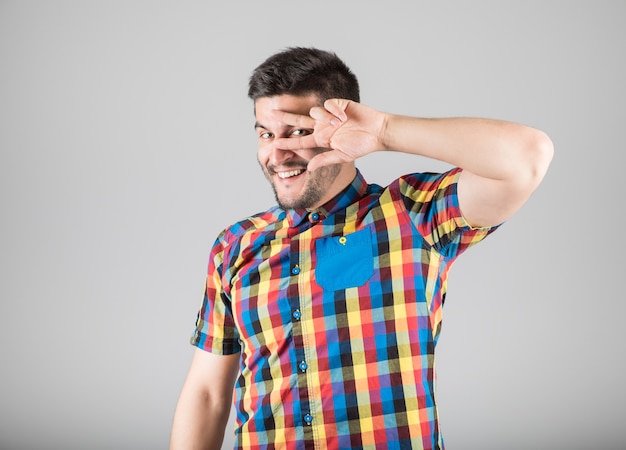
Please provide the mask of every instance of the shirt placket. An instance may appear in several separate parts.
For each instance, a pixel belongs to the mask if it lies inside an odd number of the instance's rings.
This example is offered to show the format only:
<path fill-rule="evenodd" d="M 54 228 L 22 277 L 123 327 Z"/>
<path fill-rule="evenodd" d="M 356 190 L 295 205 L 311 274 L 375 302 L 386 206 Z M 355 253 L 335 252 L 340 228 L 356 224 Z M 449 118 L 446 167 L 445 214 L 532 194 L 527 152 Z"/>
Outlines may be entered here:
<path fill-rule="evenodd" d="M 307 239 L 302 233 L 292 237 L 290 244 L 290 281 L 288 289 L 288 297 L 291 311 L 295 360 L 292 365 L 297 373 L 299 402 L 295 402 L 293 411 L 295 422 L 301 424 L 306 448 L 313 448 L 314 439 L 312 426 L 314 419 L 313 411 L 311 411 L 307 375 L 308 366 L 307 347 L 305 340 L 305 331 L 303 327 L 307 318 L 307 302 L 305 285 L 310 269 L 307 256 L 308 249 L 306 243 Z"/>
<path fill-rule="evenodd" d="M 320 438 L 319 431 L 324 422 L 321 401 L 319 397 L 319 380 L 317 380 L 317 357 L 314 326 L 312 285 L 314 276 L 314 257 L 313 252 L 315 239 L 322 233 L 322 222 L 325 215 L 314 210 L 306 218 L 299 233 L 291 238 L 291 255 L 290 259 L 291 267 L 290 293 L 289 297 L 292 310 L 292 317 L 297 320 L 294 324 L 294 341 L 299 392 L 301 407 L 300 415 L 305 439 L 305 448 L 318 448 Z"/>

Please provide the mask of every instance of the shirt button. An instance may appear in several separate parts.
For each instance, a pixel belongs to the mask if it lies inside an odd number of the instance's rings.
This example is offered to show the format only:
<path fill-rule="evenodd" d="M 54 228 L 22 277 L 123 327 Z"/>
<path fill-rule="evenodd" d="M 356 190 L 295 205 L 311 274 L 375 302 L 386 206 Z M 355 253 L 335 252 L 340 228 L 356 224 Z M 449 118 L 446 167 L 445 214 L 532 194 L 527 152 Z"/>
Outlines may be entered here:
<path fill-rule="evenodd" d="M 291 269 L 291 273 L 294 275 L 298 275 L 300 272 L 300 268 L 297 266 L 296 266 Z"/>
<path fill-rule="evenodd" d="M 320 217 L 319 214 L 314 212 L 310 216 L 311 221 L 318 221 Z"/>
<path fill-rule="evenodd" d="M 313 416 L 309 414 L 307 414 L 304 416 L 304 420 L 306 424 L 307 425 L 311 425 L 313 420 Z"/>
<path fill-rule="evenodd" d="M 303 372 L 307 371 L 308 365 L 305 361 L 301 361 L 299 364 L 299 369 Z"/>
<path fill-rule="evenodd" d="M 301 311 L 299 310 L 295 310 L 292 315 L 295 320 L 300 320 L 301 316 Z"/>

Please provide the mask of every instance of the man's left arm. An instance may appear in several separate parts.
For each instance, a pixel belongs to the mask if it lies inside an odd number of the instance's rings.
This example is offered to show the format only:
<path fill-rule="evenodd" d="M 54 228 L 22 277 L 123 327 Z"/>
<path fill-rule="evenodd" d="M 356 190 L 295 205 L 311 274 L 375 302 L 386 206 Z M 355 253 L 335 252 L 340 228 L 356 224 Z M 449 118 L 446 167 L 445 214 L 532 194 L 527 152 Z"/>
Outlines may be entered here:
<path fill-rule="evenodd" d="M 458 182 L 459 203 L 464 217 L 474 228 L 498 225 L 513 215 L 525 202 L 543 179 L 553 155 L 553 145 L 547 135 L 541 131 L 524 125 L 498 120 L 474 118 L 452 118 L 430 119 L 397 115 L 381 112 L 367 106 L 346 99 L 328 99 L 323 106 L 311 108 L 310 117 L 277 111 L 285 123 L 312 129 L 312 134 L 298 138 L 280 139 L 277 145 L 284 149 L 291 149 L 319 147 L 329 149 L 310 160 L 309 170 L 326 165 L 353 161 L 374 151 L 398 151 L 436 159 L 463 169 Z"/>
<path fill-rule="evenodd" d="M 520 124 L 497 120 L 472 118 L 425 119 L 393 115 L 388 115 L 382 141 L 384 150 L 392 150 L 421 155 L 443 161 L 463 169 L 458 182 L 459 203 L 464 217 L 472 226 L 478 227 L 498 225 L 513 215 L 526 201 L 544 177 L 553 155 L 552 141 L 542 131 Z"/>

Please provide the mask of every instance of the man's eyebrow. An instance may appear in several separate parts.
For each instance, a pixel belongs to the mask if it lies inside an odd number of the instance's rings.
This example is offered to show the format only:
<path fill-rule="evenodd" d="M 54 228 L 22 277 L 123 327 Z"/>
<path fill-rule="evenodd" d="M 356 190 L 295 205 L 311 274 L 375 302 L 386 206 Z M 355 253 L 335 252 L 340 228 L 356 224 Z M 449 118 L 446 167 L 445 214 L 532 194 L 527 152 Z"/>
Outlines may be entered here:
<path fill-rule="evenodd" d="M 255 130 L 259 128 L 266 129 L 264 130 L 269 130 L 269 128 L 268 128 L 262 124 L 260 122 L 256 121 L 254 127 Z M 285 126 L 285 128 L 290 129 L 296 128 L 298 127 L 292 126 Z M 314 130 L 311 128 L 302 128 L 308 130 Z"/>

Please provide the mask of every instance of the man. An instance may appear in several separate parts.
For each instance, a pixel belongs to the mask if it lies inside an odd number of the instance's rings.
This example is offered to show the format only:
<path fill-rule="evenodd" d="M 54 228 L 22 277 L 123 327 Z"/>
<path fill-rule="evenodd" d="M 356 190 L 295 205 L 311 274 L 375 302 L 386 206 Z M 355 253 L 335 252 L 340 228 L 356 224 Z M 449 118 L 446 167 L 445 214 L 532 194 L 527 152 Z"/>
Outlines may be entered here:
<path fill-rule="evenodd" d="M 359 88 L 354 74 L 333 53 L 307 48 L 290 48 L 269 58 L 255 70 L 250 80 L 249 96 L 254 101 L 259 162 L 274 191 L 279 206 L 241 221 L 221 233 L 212 249 L 204 299 L 192 342 L 197 348 L 181 394 L 174 419 L 171 444 L 172 449 L 220 448 L 235 386 L 237 415 L 236 446 L 240 448 L 332 448 L 443 448 L 434 390 L 434 353 L 440 329 L 448 269 L 459 254 L 491 233 L 521 207 L 541 181 L 553 156 L 552 144 L 546 134 L 526 126 L 500 121 L 468 118 L 424 119 L 383 113 L 359 103 Z M 442 174 L 420 173 L 401 176 L 386 188 L 367 184 L 355 165 L 355 160 L 374 151 L 399 151 L 441 160 L 456 168 Z"/>

